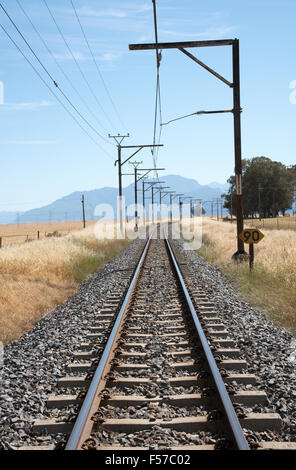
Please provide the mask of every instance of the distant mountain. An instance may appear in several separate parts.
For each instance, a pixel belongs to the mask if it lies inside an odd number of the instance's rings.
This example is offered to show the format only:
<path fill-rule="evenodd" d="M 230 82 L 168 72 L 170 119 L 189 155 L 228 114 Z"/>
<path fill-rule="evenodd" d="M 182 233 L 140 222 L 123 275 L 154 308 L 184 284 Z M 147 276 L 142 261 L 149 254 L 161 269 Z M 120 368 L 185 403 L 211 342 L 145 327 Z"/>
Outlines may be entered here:
<path fill-rule="evenodd" d="M 102 213 L 94 217 L 94 212 L 97 205 L 102 204 L 110 205 L 113 209 L 116 218 L 117 216 L 117 202 L 118 188 L 105 187 L 103 188 L 81 192 L 76 191 L 55 201 L 48 205 L 22 213 L 18 213 L 19 222 L 52 222 L 81 220 L 82 214 L 81 198 L 83 193 L 85 198 L 85 207 L 86 219 L 97 219 L 102 217 Z M 168 175 L 160 178 L 164 182 L 161 186 L 169 186 L 173 191 L 206 201 L 211 201 L 218 198 L 225 190 L 225 186 L 218 183 L 212 183 L 209 185 L 200 185 L 196 180 L 187 178 L 177 175 Z M 134 183 L 123 189 L 123 195 L 128 206 L 134 203 Z M 10 222 L 3 222 L 4 219 L 0 218 L 0 223 L 15 223 L 17 218 L 17 213 L 12 213 L 11 217 L 5 218 Z M 140 181 L 138 187 L 138 202 L 142 204 L 142 182 Z M 209 214 L 211 210 L 211 204 L 205 204 L 204 207 Z M 159 202 L 159 195 L 155 195 L 155 202 Z M 151 196 L 151 191 L 146 191 L 147 198 Z M 213 188 L 211 185 L 219 185 Z M 167 197 L 164 201 L 168 201 Z"/>
<path fill-rule="evenodd" d="M 207 186 L 214 189 L 221 190 L 223 192 L 227 192 L 229 187 L 229 184 L 227 183 L 223 183 L 213 182 L 208 184 L 207 185 Z"/>

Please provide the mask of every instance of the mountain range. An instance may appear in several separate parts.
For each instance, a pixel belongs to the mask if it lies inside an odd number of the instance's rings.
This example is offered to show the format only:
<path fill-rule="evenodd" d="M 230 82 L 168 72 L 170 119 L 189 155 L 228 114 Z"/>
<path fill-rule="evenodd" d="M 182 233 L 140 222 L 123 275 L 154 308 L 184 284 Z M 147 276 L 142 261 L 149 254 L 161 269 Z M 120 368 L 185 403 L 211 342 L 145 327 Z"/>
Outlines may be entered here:
<path fill-rule="evenodd" d="M 83 193 L 85 200 L 85 209 L 86 219 L 92 219 L 101 218 L 98 216 L 94 216 L 95 207 L 100 204 L 106 204 L 111 205 L 114 211 L 115 217 L 117 213 L 117 203 L 118 189 L 111 187 L 106 187 L 87 191 L 76 191 L 53 202 L 45 206 L 24 212 L 0 212 L 0 223 L 5 224 L 11 223 L 42 222 L 52 222 L 81 220 L 82 216 L 81 198 Z M 215 199 L 220 198 L 221 194 L 227 191 L 228 185 L 215 182 L 205 185 L 200 185 L 196 180 L 187 178 L 177 175 L 168 175 L 161 178 L 162 186 L 169 186 L 171 190 L 182 194 L 207 201 L 211 201 Z M 123 194 L 127 206 L 134 203 L 134 183 L 123 189 Z M 142 180 L 138 184 L 138 203 L 142 204 Z M 205 204 L 204 207 L 208 214 L 211 210 L 211 204 Z M 146 196 L 151 198 L 151 191 L 146 191 Z M 159 195 L 155 195 L 155 202 L 159 202 Z M 147 204 L 152 201 L 148 199 Z M 164 202 L 168 201 L 167 197 Z"/>

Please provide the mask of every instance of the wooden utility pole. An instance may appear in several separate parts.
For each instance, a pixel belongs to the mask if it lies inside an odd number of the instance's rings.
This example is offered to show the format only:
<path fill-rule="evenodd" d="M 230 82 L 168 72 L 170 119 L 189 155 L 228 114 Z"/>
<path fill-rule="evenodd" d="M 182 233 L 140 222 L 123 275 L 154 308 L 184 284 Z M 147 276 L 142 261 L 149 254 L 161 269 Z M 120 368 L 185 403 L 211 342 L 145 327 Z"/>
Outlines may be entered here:
<path fill-rule="evenodd" d="M 242 188 L 242 174 L 241 151 L 241 124 L 240 87 L 239 49 L 239 39 L 226 39 L 222 40 L 196 41 L 160 43 L 157 42 L 148 44 L 129 44 L 129 50 L 154 50 L 177 49 L 217 78 L 233 90 L 233 110 L 204 111 L 195 113 L 198 114 L 232 113 L 234 118 L 234 143 L 235 162 L 236 196 L 237 240 L 237 250 L 233 256 L 234 259 L 239 258 L 240 255 L 245 254 L 243 241 L 238 237 L 243 229 L 243 211 Z M 189 52 L 186 48 L 194 48 L 232 46 L 232 68 L 233 78 L 232 83 Z"/>

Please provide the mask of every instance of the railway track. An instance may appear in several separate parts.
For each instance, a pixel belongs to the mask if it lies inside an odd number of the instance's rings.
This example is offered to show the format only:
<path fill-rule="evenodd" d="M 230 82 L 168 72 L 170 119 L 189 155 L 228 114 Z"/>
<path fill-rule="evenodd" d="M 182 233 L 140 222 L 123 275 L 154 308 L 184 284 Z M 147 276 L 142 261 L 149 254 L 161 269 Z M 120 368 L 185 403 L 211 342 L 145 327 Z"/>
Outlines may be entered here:
<path fill-rule="evenodd" d="M 57 433 L 67 435 L 65 450 L 142 450 L 153 449 L 198 450 L 233 449 L 247 450 L 251 448 L 268 449 L 288 448 L 288 444 L 275 441 L 261 442 L 258 436 L 262 432 L 279 433 L 282 425 L 280 416 L 274 413 L 254 412 L 258 407 L 263 410 L 268 404 L 267 395 L 262 391 L 255 390 L 256 377 L 246 372 L 247 364 L 227 332 L 223 323 L 215 311 L 214 306 L 201 289 L 191 289 L 191 271 L 166 235 L 163 239 L 148 239 L 134 273 L 126 273 L 130 280 L 129 286 L 119 301 L 119 292 L 111 293 L 105 307 L 98 315 L 87 339 L 68 366 L 69 376 L 58 379 L 62 394 L 49 397 L 48 407 L 61 410 L 60 416 L 67 416 L 67 406 L 77 413 L 65 419 L 36 420 L 33 430 L 38 433 Z M 108 339 L 102 343 L 107 328 L 109 334 Z"/>

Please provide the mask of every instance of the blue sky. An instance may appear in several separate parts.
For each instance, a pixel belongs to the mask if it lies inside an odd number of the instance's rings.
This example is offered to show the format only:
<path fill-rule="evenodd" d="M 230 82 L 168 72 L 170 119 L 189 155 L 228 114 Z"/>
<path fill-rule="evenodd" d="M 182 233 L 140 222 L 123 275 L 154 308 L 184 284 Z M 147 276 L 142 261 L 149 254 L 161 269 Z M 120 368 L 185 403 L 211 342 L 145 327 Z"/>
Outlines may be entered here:
<path fill-rule="evenodd" d="M 128 43 L 154 42 L 152 4 L 151 0 L 121 1 L 73 0 L 102 74 L 125 127 L 119 121 L 97 72 L 74 14 L 70 0 L 47 0 L 81 68 L 112 125 L 88 88 L 60 36 L 42 0 L 19 0 L 63 69 L 67 73 L 87 104 L 87 108 L 65 79 L 24 15 L 15 0 L 1 2 L 8 11 L 46 67 L 62 89 L 80 111 L 108 142 L 108 133 L 128 132 L 132 135 L 125 142 L 130 145 L 151 143 L 153 139 L 155 80 L 155 51 L 129 51 Z M 210 0 L 206 2 L 195 0 L 158 0 L 158 16 L 159 42 L 206 39 L 239 38 L 241 59 L 242 147 L 245 158 L 264 155 L 288 165 L 295 163 L 295 140 L 296 104 L 292 104 L 290 83 L 296 80 L 295 51 L 295 26 L 296 0 Z M 117 171 L 114 165 L 117 149 L 89 131 L 101 147 L 94 144 L 68 115 L 0 29 L 0 80 L 4 86 L 4 104 L 0 105 L 1 127 L 0 141 L 1 163 L 0 210 L 25 210 L 43 205 L 70 192 L 117 185 Z M 159 151 L 158 164 L 167 169 L 166 174 L 174 173 L 193 178 L 203 185 L 213 181 L 225 182 L 234 169 L 233 142 L 233 120 L 231 115 L 191 117 L 164 127 L 162 138 L 164 148 Z M 163 51 L 160 72 L 163 122 L 198 110 L 227 109 L 232 108 L 232 92 L 228 87 L 176 50 Z M 231 48 L 218 48 L 190 49 L 203 61 L 231 80 Z M 0 11 L 1 22 L 50 85 L 49 79 L 15 31 L 4 13 Z M 146 168 L 152 164 L 151 152 L 143 150 L 137 157 Z M 131 178 L 125 177 L 124 185 L 131 183 Z"/>

